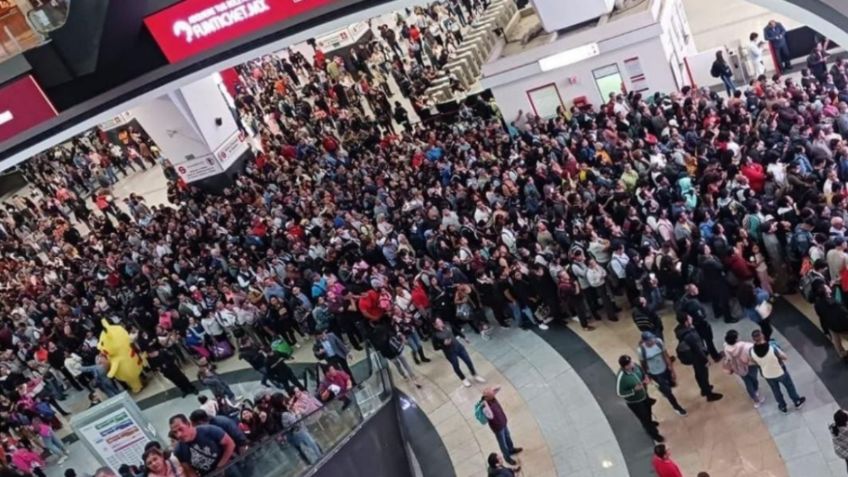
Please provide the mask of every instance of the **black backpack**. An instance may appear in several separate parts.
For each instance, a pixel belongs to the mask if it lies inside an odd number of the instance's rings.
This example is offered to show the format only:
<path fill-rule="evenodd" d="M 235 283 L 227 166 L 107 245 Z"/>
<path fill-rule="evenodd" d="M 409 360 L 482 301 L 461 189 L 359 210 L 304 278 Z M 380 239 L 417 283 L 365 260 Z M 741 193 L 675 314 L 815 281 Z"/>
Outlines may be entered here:
<path fill-rule="evenodd" d="M 694 351 L 689 344 L 685 341 L 684 337 L 681 337 L 677 345 L 676 350 L 676 354 L 678 359 L 681 364 L 689 366 L 694 364 L 695 355 Z"/>

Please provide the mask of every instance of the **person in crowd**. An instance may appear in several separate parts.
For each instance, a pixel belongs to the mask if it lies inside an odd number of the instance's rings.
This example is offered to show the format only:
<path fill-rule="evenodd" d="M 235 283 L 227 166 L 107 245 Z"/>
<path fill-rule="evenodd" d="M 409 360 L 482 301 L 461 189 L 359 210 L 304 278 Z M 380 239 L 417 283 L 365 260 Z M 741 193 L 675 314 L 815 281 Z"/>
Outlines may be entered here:
<path fill-rule="evenodd" d="M 315 343 L 313 346 L 313 352 L 318 359 L 345 371 L 352 378 L 353 374 L 349 366 L 348 360 L 350 353 L 347 347 L 341 339 L 333 333 L 325 330 L 315 336 Z"/>
<path fill-rule="evenodd" d="M 753 68 L 754 77 L 758 78 L 765 74 L 766 69 L 763 54 L 763 42 L 761 41 L 758 33 L 752 32 L 749 36 L 749 41 L 746 47 L 747 54 Z"/>
<path fill-rule="evenodd" d="M 770 339 L 773 331 L 770 318 L 771 318 L 772 307 L 769 294 L 761 288 L 755 286 L 749 282 L 744 282 L 739 284 L 737 291 L 737 298 L 745 316 L 760 327 L 767 340 Z"/>
<path fill-rule="evenodd" d="M 510 467 L 505 464 L 503 458 L 496 453 L 490 453 L 487 459 L 488 468 L 487 473 L 487 477 L 514 477 L 520 474 L 521 470 L 521 466 Z"/>
<path fill-rule="evenodd" d="M 654 451 L 651 463 L 657 477 L 684 477 L 678 465 L 671 459 L 670 450 L 666 444 L 659 444 L 654 447 Z"/>
<path fill-rule="evenodd" d="M 678 323 L 682 318 L 687 316 L 691 318 L 693 326 L 702 342 L 702 346 L 713 360 L 718 363 L 721 359 L 721 355 L 715 346 L 712 328 L 707 319 L 706 311 L 703 305 L 698 298 L 700 294 L 700 287 L 693 283 L 686 285 L 684 294 L 677 303 L 676 308 Z M 719 317 L 715 312 L 716 307 L 714 304 L 713 308 L 715 318 Z M 726 319 L 724 320 L 727 322 L 733 322 Z"/>
<path fill-rule="evenodd" d="M 520 447 L 514 446 L 508 426 L 508 420 L 505 411 L 496 397 L 497 393 L 500 391 L 500 387 L 497 386 L 484 389 L 480 400 L 483 414 L 488 422 L 489 427 L 495 435 L 504 460 L 509 464 L 514 466 L 517 465 L 512 456 L 519 454 L 524 450 Z"/>
<path fill-rule="evenodd" d="M 460 379 L 465 387 L 470 387 L 471 383 L 462 371 L 459 363 L 460 359 L 465 364 L 475 381 L 479 383 L 485 383 L 485 379 L 478 375 L 473 363 L 465 347 L 439 317 L 434 322 L 433 345 L 436 350 L 441 350 L 446 358 L 450 363 L 456 376 Z"/>
<path fill-rule="evenodd" d="M 814 285 L 814 294 L 817 295 L 814 307 L 820 321 L 821 328 L 824 333 L 831 341 L 837 353 L 843 360 L 846 359 L 846 351 L 843 344 L 843 340 L 848 338 L 848 311 L 843 304 L 838 302 L 834 299 L 831 287 L 825 284 L 824 279 Z"/>
<path fill-rule="evenodd" d="M 785 71 L 791 70 L 791 61 L 788 44 L 786 37 L 786 29 L 781 23 L 775 20 L 770 20 L 764 30 L 764 37 L 770 44 L 772 48 L 776 53 L 782 69 Z"/>
<path fill-rule="evenodd" d="M 288 442 L 297 448 L 305 460 L 309 464 L 314 464 L 324 453 L 304 424 L 300 420 L 301 416 L 287 407 L 282 405 L 280 410 L 281 414 L 282 425 L 286 430 L 286 438 Z"/>
<path fill-rule="evenodd" d="M 714 392 L 709 379 L 709 357 L 704 347 L 704 341 L 695 327 L 693 323 L 693 318 L 687 314 L 678 315 L 678 325 L 675 329 L 675 335 L 679 342 L 676 350 L 678 359 L 681 363 L 692 367 L 693 369 L 696 381 L 700 389 L 701 396 L 706 398 L 707 401 L 712 402 L 717 401 L 723 398 L 722 394 Z"/>
<path fill-rule="evenodd" d="M 750 351 L 753 347 L 753 343 L 742 340 L 739 340 L 739 335 L 736 330 L 732 329 L 727 331 L 725 336 L 724 357 L 722 364 L 723 369 L 730 374 L 735 374 L 741 378 L 748 394 L 756 409 L 765 401 L 765 397 L 759 393 L 759 378 L 760 372 L 759 368 L 751 359 Z"/>
<path fill-rule="evenodd" d="M 664 341 L 648 331 L 644 331 L 641 336 L 641 341 L 636 352 L 640 360 L 641 368 L 656 385 L 658 389 L 666 398 L 677 413 L 682 416 L 687 416 L 687 412 L 679 403 L 673 393 L 672 388 L 677 384 L 677 378 L 671 358 L 666 349 Z"/>
<path fill-rule="evenodd" d="M 181 369 L 175 356 L 167 350 L 162 348 L 157 342 L 147 353 L 147 361 L 150 368 L 158 371 L 178 388 L 184 397 L 190 394 L 198 394 L 198 390 L 190 381 Z"/>
<path fill-rule="evenodd" d="M 640 366 L 635 363 L 630 356 L 622 355 L 619 359 L 620 368 L 616 380 L 616 393 L 623 398 L 627 406 L 636 416 L 643 428 L 655 442 L 664 442 L 664 438 L 659 432 L 657 422 L 653 420 L 651 409 L 655 400 L 651 398 L 648 393 L 649 379 Z"/>
<path fill-rule="evenodd" d="M 768 341 L 762 331 L 755 329 L 752 333 L 754 344 L 750 352 L 751 359 L 760 369 L 761 374 L 766 380 L 773 393 L 779 409 L 783 413 L 789 412 L 781 388 L 781 384 L 785 388 L 790 398 L 797 409 L 801 408 L 807 399 L 799 395 L 796 390 L 794 383 L 785 366 L 788 356 L 772 342 Z"/>
<path fill-rule="evenodd" d="M 226 467 L 236 452 L 236 445 L 232 438 L 221 428 L 209 425 L 194 426 L 185 415 L 177 414 L 169 419 L 170 429 L 177 443 L 173 451 L 175 456 L 180 462 L 184 472 L 187 477 L 207 475 L 218 469 Z"/>
<path fill-rule="evenodd" d="M 831 434 L 835 454 L 841 459 L 845 460 L 848 464 L 848 413 L 841 409 L 839 409 L 834 413 L 833 420 L 829 427 Z"/>
<path fill-rule="evenodd" d="M 148 477 L 184 477 L 185 475 L 182 466 L 176 458 L 172 456 L 166 456 L 162 449 L 154 447 L 146 450 L 142 457 Z"/>
<path fill-rule="evenodd" d="M 727 63 L 723 56 L 723 52 L 721 50 L 716 51 L 715 58 L 710 71 L 711 75 L 716 78 L 720 78 L 724 86 L 728 96 L 731 96 L 734 91 L 736 91 L 736 87 L 732 79 L 733 71 Z"/>

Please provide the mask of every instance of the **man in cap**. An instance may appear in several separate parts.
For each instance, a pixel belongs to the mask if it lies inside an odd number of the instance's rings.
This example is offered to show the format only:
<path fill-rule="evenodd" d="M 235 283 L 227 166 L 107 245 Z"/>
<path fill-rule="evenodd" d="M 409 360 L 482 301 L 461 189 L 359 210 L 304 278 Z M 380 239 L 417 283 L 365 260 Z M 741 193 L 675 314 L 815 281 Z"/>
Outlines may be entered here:
<path fill-rule="evenodd" d="M 662 340 L 649 331 L 644 331 L 641 335 L 642 340 L 639 344 L 637 351 L 641 366 L 651 380 L 657 385 L 659 390 L 667 399 L 678 414 L 682 416 L 686 416 L 687 412 L 678 402 L 671 389 L 675 384 L 677 380 L 672 361 Z"/>

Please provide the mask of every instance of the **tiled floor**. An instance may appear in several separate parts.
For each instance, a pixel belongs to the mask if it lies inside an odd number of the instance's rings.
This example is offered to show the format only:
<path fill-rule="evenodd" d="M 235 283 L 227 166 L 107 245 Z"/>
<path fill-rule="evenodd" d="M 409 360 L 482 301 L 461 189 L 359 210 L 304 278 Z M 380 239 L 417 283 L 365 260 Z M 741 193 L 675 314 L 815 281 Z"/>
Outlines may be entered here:
<path fill-rule="evenodd" d="M 457 477 L 482 477 L 486 475 L 485 460 L 490 452 L 498 452 L 498 447 L 493 434 L 488 427 L 480 424 L 475 419 L 473 413 L 474 404 L 480 398 L 482 390 L 488 386 L 501 386 L 498 398 L 508 415 L 510 431 L 516 446 L 524 447 L 524 452 L 518 456 L 526 476 L 553 477 L 558 475 L 547 440 L 520 389 L 500 371 L 501 367 L 485 358 L 484 354 L 474 351 L 469 347 L 472 360 L 479 374 L 488 380 L 486 384 L 476 384 L 470 388 L 465 388 L 453 373 L 449 364 L 442 356 L 429 352 L 434 362 L 416 368 L 423 379 L 423 389 L 417 389 L 401 381 L 398 386 L 427 414 L 447 449 L 454 466 Z"/>
<path fill-rule="evenodd" d="M 549 447 L 559 476 L 627 476 L 628 472 L 619 445 L 598 403 L 580 377 L 565 359 L 535 333 L 513 329 L 501 330 L 494 333 L 491 340 L 472 339 L 474 346 L 480 353 L 492 362 L 517 389 L 538 424 Z"/>

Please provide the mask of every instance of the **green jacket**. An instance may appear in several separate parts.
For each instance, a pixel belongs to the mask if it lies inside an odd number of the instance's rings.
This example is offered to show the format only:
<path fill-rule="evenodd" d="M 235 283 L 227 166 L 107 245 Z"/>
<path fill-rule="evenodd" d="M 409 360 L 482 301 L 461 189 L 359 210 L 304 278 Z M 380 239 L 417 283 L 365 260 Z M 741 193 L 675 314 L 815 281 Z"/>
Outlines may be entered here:
<path fill-rule="evenodd" d="M 624 398 L 626 402 L 633 403 L 642 402 L 648 398 L 647 390 L 644 386 L 637 390 L 636 387 L 643 382 L 645 375 L 643 370 L 639 365 L 635 365 L 633 371 L 629 372 L 622 369 L 618 372 L 616 385 L 617 389 L 617 393 L 620 397 Z"/>

